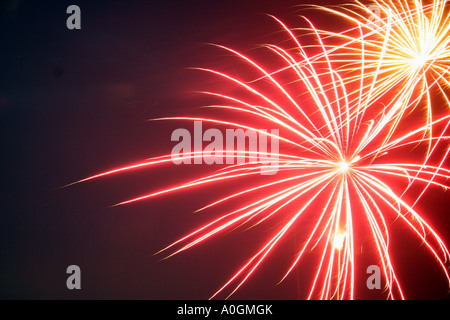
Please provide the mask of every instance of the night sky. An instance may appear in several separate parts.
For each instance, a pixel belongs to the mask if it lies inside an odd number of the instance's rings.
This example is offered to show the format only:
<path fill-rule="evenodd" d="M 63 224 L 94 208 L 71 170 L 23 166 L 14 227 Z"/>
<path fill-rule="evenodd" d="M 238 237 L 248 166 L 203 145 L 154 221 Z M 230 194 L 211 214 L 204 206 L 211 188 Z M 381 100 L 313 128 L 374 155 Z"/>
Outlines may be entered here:
<path fill-rule="evenodd" d="M 8 0 L 0 2 L 0 151 L 1 170 L 0 233 L 0 299 L 208 299 L 259 246 L 265 235 L 256 231 L 228 233 L 167 260 L 155 253 L 208 219 L 206 213 L 194 214 L 196 210 L 224 192 L 232 190 L 233 185 L 183 192 L 125 206 L 110 207 L 119 202 L 196 176 L 200 168 L 157 167 L 66 187 L 70 183 L 100 172 L 169 152 L 173 146 L 169 134 L 181 124 L 147 121 L 157 117 L 194 114 L 204 101 L 195 91 L 212 90 L 220 86 L 215 79 L 190 67 L 210 67 L 232 71 L 234 60 L 228 54 L 209 45 L 213 43 L 226 45 L 245 52 L 276 37 L 280 27 L 266 15 L 272 14 L 291 24 L 305 26 L 295 5 L 312 2 L 282 0 L 274 1 L 249 0 L 81 1 L 31 1 Z M 422 252 L 420 241 L 412 236 L 397 241 L 398 272 L 408 299 L 449 299 L 444 275 L 429 255 Z M 310 266 L 305 266 L 280 285 L 276 285 L 287 265 L 278 262 L 277 255 L 283 255 L 282 249 L 232 298 L 241 299 L 304 299 L 305 289 L 301 275 L 312 271 Z M 448 207 L 448 197 L 439 189 L 433 189 L 420 204 L 433 214 L 426 215 L 446 243 L 450 243 Z M 70 265 L 80 265 L 82 290 L 66 289 L 66 268 Z M 66 8 L 74 3 L 81 8 L 81 30 L 68 30 Z M 335 22 L 311 11 L 308 17 L 318 25 Z M 367 290 L 362 282 L 358 287 L 362 299 L 383 298 Z"/>

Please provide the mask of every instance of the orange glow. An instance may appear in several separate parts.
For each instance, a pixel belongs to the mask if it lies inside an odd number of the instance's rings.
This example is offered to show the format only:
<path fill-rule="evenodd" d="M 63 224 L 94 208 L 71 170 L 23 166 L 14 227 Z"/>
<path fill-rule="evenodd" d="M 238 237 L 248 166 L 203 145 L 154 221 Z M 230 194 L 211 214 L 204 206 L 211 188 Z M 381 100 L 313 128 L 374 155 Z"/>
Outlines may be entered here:
<path fill-rule="evenodd" d="M 344 242 L 346 237 L 346 233 L 339 233 L 334 236 L 333 244 L 334 248 L 338 250 L 339 251 L 341 251 L 344 245 Z"/>

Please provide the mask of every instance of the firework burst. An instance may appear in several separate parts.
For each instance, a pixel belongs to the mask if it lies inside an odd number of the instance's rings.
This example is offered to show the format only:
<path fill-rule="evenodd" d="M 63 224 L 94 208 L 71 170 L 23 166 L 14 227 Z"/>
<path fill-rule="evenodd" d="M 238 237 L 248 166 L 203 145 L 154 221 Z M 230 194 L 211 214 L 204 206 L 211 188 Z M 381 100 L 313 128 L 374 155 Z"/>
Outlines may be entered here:
<path fill-rule="evenodd" d="M 346 73 L 346 81 L 366 88 L 363 100 L 364 109 L 378 100 L 383 106 L 383 112 L 395 117 L 395 122 L 386 138 L 387 140 L 405 118 L 405 114 L 416 113 L 429 128 L 423 133 L 429 140 L 425 163 L 426 165 L 439 144 L 431 143 L 434 138 L 442 139 L 450 124 L 448 123 L 437 132 L 433 124 L 433 118 L 444 110 L 447 114 L 450 109 L 450 102 L 447 95 L 450 82 L 450 13 L 446 6 L 447 0 L 419 1 L 389 0 L 391 1 L 373 1 L 371 5 L 364 4 L 358 1 L 338 8 L 315 7 L 319 10 L 329 12 L 355 26 L 339 33 L 320 30 L 322 36 L 340 39 L 340 44 L 328 47 L 330 59 L 337 63 L 341 63 L 340 70 Z M 363 72 L 368 82 L 364 81 L 357 69 Z"/>
<path fill-rule="evenodd" d="M 280 275 L 280 281 L 286 280 L 295 268 L 300 268 L 306 255 L 315 255 L 315 266 L 306 299 L 353 299 L 357 297 L 356 281 L 364 281 L 365 274 L 358 273 L 359 249 L 368 238 L 371 243 L 369 253 L 376 257 L 386 284 L 387 298 L 405 298 L 390 247 L 392 222 L 403 224 L 422 241 L 424 246 L 442 269 L 443 276 L 449 280 L 446 263 L 450 253 L 438 234 L 414 205 L 423 192 L 431 188 L 448 188 L 446 181 L 450 176 L 450 171 L 443 167 L 443 160 L 433 163 L 430 150 L 444 150 L 442 159 L 446 158 L 449 149 L 442 147 L 446 138 L 444 134 L 450 115 L 429 116 L 425 122 L 419 121 L 405 129 L 398 124 L 406 118 L 405 110 L 417 108 L 419 99 L 412 99 L 412 88 L 418 86 L 417 77 L 421 76 L 422 90 L 417 96 L 425 96 L 432 85 L 426 81 L 425 71 L 432 73 L 445 67 L 439 62 L 442 57 L 433 53 L 432 62 L 421 66 L 408 64 L 415 72 L 391 65 L 396 59 L 386 43 L 368 41 L 357 78 L 348 72 L 353 61 L 343 65 L 335 46 L 327 45 L 321 34 L 311 25 L 317 43 L 321 50 L 320 54 L 309 54 L 291 30 L 276 18 L 294 47 L 288 50 L 276 45 L 264 45 L 267 59 L 265 65 L 231 48 L 219 46 L 237 57 L 259 75 L 250 81 L 245 81 L 226 73 L 209 69 L 201 69 L 236 87 L 236 94 L 203 92 L 220 102 L 209 108 L 234 113 L 239 122 L 223 118 L 195 117 L 162 118 L 158 120 L 197 121 L 222 126 L 251 130 L 280 141 L 280 151 L 275 151 L 279 166 L 275 175 L 261 176 L 261 170 L 267 169 L 267 163 L 258 160 L 267 157 L 268 151 L 259 149 L 252 154 L 244 150 L 214 149 L 216 157 L 226 154 L 245 157 L 246 162 L 225 166 L 218 171 L 181 184 L 163 188 L 119 203 L 123 205 L 186 189 L 213 186 L 226 181 L 252 180 L 252 186 L 239 188 L 229 194 L 223 195 L 200 209 L 221 212 L 208 222 L 177 240 L 158 253 L 167 252 L 169 257 L 206 242 L 210 238 L 238 228 L 255 228 L 270 222 L 274 227 L 260 247 L 211 297 L 229 297 L 242 287 L 276 249 L 294 233 L 303 237 L 290 263 Z M 167 154 L 150 160 L 107 171 L 79 181 L 84 182 L 114 174 L 172 163 L 172 154 Z M 388 107 L 379 111 L 376 104 L 393 83 L 400 84 L 404 88 Z M 179 159 L 193 160 L 212 155 L 210 151 L 183 152 Z M 240 204 L 232 210 L 222 211 L 221 206 L 238 198 Z M 371 61 L 369 57 L 375 57 L 375 49 L 385 51 L 384 59 Z M 259 129 L 263 123 L 265 128 L 279 128 L 278 135 Z M 399 39 L 404 35 L 392 31 L 400 27 L 395 24 L 389 31 Z M 423 148 L 427 159 L 424 163 L 422 155 L 411 151 Z M 444 94 L 440 76 L 433 82 Z M 428 135 L 433 128 L 443 133 L 435 137 Z M 417 196 L 412 185 L 424 186 Z M 258 127 L 245 120 L 258 119 Z M 382 79 L 394 74 L 387 85 Z M 406 21 L 413 20 L 408 10 Z M 276 59 L 278 68 L 271 68 Z"/>

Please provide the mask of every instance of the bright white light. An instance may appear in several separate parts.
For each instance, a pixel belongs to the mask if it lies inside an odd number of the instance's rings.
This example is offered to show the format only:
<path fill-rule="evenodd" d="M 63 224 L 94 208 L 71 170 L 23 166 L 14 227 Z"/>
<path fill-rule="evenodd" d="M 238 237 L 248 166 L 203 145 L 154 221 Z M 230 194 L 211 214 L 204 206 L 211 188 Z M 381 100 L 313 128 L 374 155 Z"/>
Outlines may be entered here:
<path fill-rule="evenodd" d="M 340 170 L 340 171 L 344 173 L 348 171 L 350 167 L 350 164 L 348 162 L 344 161 L 341 162 L 337 164 Z"/>
<path fill-rule="evenodd" d="M 419 68 L 423 67 L 426 64 L 428 60 L 428 56 L 425 54 L 419 54 L 419 55 L 415 57 L 412 61 L 414 67 Z"/>
<path fill-rule="evenodd" d="M 343 233 L 335 235 L 333 242 L 333 247 L 339 251 L 343 248 L 344 241 L 346 236 L 346 233 Z"/>

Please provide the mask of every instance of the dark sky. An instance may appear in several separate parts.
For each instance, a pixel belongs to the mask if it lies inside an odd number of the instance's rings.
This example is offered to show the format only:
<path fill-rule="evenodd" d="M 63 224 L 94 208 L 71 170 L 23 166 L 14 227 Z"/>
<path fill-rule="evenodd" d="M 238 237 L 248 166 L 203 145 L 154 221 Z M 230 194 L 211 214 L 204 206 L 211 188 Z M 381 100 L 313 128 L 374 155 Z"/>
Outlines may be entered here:
<path fill-rule="evenodd" d="M 272 14 L 294 24 L 301 20 L 293 7 L 303 1 L 228 0 L 224 1 L 197 0 L 133 1 L 19 1 L 7 0 L 0 3 L 0 155 L 1 167 L 0 238 L 0 299 L 204 299 L 209 297 L 251 253 L 250 249 L 236 250 L 246 238 L 244 233 L 231 234 L 212 240 L 210 246 L 199 247 L 167 260 L 153 254 L 204 221 L 204 217 L 191 214 L 215 195 L 213 190 L 188 192 L 131 205 L 111 208 L 113 204 L 161 187 L 179 182 L 194 173 L 160 167 L 64 188 L 62 186 L 98 172 L 167 152 L 170 147 L 170 132 L 177 126 L 146 121 L 159 116 L 188 114 L 202 103 L 194 92 L 216 86 L 214 81 L 189 67 L 232 68 L 227 55 L 211 47 L 208 43 L 224 44 L 242 50 L 248 50 L 271 39 L 278 26 L 265 14 Z M 445 281 L 433 263 L 420 262 L 412 266 L 413 254 L 405 250 L 398 259 L 406 261 L 399 269 L 416 282 L 405 280 L 405 289 L 414 298 L 448 299 Z M 255 277 L 236 297 L 244 299 L 296 299 L 303 284 L 292 280 L 275 287 L 284 268 L 278 273 L 272 268 Z M 439 230 L 447 232 L 449 224 L 448 211 L 441 194 L 433 194 L 425 200 L 434 203 L 434 222 L 444 225 Z M 82 272 L 82 290 L 70 291 L 66 288 L 66 267 L 73 264 L 79 265 Z M 82 30 L 67 30 L 65 8 L 75 3 L 81 8 Z M 312 13 L 312 20 L 319 24 L 326 22 L 322 16 Z"/>

